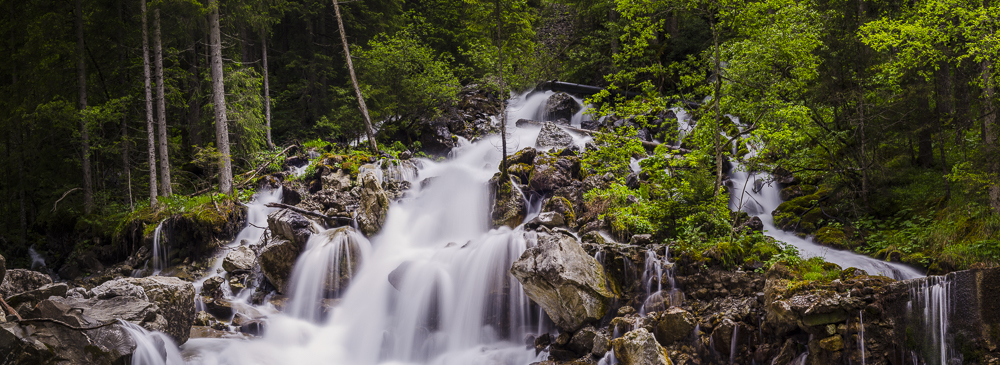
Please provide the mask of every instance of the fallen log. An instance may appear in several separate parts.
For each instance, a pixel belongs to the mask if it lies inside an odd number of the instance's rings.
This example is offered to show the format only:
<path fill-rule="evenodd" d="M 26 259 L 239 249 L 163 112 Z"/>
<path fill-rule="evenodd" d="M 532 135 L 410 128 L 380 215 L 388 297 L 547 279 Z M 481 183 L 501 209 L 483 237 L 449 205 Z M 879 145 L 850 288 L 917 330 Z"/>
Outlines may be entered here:
<path fill-rule="evenodd" d="M 273 208 L 281 208 L 290 210 L 302 214 L 322 219 L 327 222 L 333 222 L 332 225 L 337 226 L 348 225 L 352 224 L 354 220 L 352 218 L 336 216 L 328 216 L 324 214 L 306 210 L 289 205 L 280 203 L 269 203 L 265 206 Z"/>

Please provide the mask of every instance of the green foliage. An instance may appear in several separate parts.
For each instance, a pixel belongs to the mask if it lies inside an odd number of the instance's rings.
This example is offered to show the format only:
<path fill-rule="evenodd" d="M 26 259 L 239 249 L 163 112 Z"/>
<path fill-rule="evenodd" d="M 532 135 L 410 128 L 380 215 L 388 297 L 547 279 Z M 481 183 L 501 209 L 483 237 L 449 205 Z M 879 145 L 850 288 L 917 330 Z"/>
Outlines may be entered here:
<path fill-rule="evenodd" d="M 584 153 L 581 160 L 588 169 L 599 175 L 611 173 L 621 180 L 630 172 L 630 164 L 631 158 L 636 158 L 645 155 L 645 151 L 636 136 L 636 131 L 631 127 L 626 126 L 613 133 L 605 133 L 595 134 L 594 143 L 598 148 L 594 150 L 589 150 Z"/>
<path fill-rule="evenodd" d="M 225 76 L 225 85 L 227 96 L 227 117 L 230 123 L 230 133 L 234 135 L 232 152 L 235 162 L 243 161 L 245 167 L 250 168 L 254 166 L 251 162 L 254 154 L 266 149 L 266 130 L 263 110 L 262 79 L 255 69 L 251 68 L 228 67 Z"/>

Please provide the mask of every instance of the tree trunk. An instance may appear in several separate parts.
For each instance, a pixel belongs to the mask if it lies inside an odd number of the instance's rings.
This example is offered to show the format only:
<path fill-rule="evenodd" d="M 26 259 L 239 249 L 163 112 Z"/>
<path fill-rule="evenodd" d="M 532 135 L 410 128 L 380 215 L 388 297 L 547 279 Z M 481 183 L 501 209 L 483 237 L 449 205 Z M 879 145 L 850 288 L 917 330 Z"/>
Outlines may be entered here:
<path fill-rule="evenodd" d="M 713 37 L 714 67 L 715 75 L 714 95 L 713 96 L 715 120 L 714 141 L 716 165 L 716 177 L 714 187 L 714 195 L 717 196 L 720 192 L 722 185 L 723 164 L 722 157 L 722 148 L 720 140 L 721 126 L 722 120 L 721 109 L 722 85 L 720 51 L 717 26 L 713 15 L 711 26 Z"/>
<path fill-rule="evenodd" d="M 232 193 L 233 181 L 227 121 L 226 110 L 223 68 L 221 50 L 221 40 L 218 4 L 217 0 L 209 0 L 209 6 L 211 10 L 209 17 L 210 33 L 210 44 L 212 56 L 211 71 L 213 94 L 213 101 L 215 110 L 216 138 L 218 151 L 221 155 L 220 160 L 219 185 L 221 193 L 228 194 Z"/>
<path fill-rule="evenodd" d="M 161 37 L 160 16 L 160 9 L 154 9 L 154 61 L 156 77 L 156 101 L 159 147 L 160 181 L 161 187 L 160 191 L 162 196 L 172 196 L 170 168 L 169 163 L 168 141 L 166 121 L 163 68 Z"/>
<path fill-rule="evenodd" d="M 201 93 L 200 55 L 198 52 L 197 42 L 192 42 L 195 43 L 192 47 L 193 51 L 192 60 L 189 67 L 190 76 L 188 87 L 190 91 L 188 117 L 188 138 L 189 150 L 193 156 L 193 146 L 201 145 Z"/>
<path fill-rule="evenodd" d="M 87 214 L 91 213 L 94 208 L 92 179 L 90 155 L 89 134 L 86 117 L 84 112 L 87 107 L 86 72 L 82 4 L 82 0 L 76 0 L 75 5 L 77 45 L 77 54 L 78 58 L 77 67 L 79 94 L 80 122 L 82 146 L 82 165 L 83 173 L 84 209 Z"/>
<path fill-rule="evenodd" d="M 271 105 L 269 93 L 268 67 L 267 56 L 267 31 L 261 31 L 262 49 L 262 66 L 264 97 L 264 105 L 266 125 L 267 132 L 266 133 L 266 141 L 269 149 L 274 149 L 274 145 L 272 141 L 271 120 Z"/>
<path fill-rule="evenodd" d="M 995 213 L 1000 213 L 1000 181 L 997 177 L 1000 173 L 1000 161 L 996 158 L 1000 152 L 997 145 L 998 141 L 998 131 L 995 100 L 995 92 L 993 78 L 992 62 L 987 60 L 982 63 L 982 75 L 984 86 L 984 99 L 983 132 L 984 154 L 987 158 L 987 171 L 993 184 L 988 186 L 988 192 L 990 205 Z"/>
<path fill-rule="evenodd" d="M 502 157 L 500 167 L 501 178 L 500 183 L 503 184 L 509 183 L 507 163 L 507 147 L 506 132 L 507 116 L 505 104 L 503 100 L 504 90 L 503 65 L 503 54 L 502 49 L 503 45 L 501 33 L 501 23 L 502 17 L 500 0 L 495 0 L 496 15 L 498 62 L 498 71 L 500 90 L 500 106 L 501 118 L 500 123 L 502 146 Z"/>
<path fill-rule="evenodd" d="M 147 15 L 146 0 L 141 0 L 142 26 L 142 37 L 143 57 L 145 98 L 147 129 L 148 153 L 149 171 L 150 207 L 157 207 L 157 185 L 156 162 L 156 148 L 154 124 L 151 83 L 151 76 L 149 60 L 149 52 L 147 22 Z"/>
<path fill-rule="evenodd" d="M 358 84 L 350 54 L 342 19 L 339 10 L 338 0 L 332 0 L 338 24 L 339 32 L 341 37 L 350 76 L 365 123 L 369 144 L 372 152 L 377 154 L 379 150 L 374 135 L 375 135 L 364 99 Z"/>
<path fill-rule="evenodd" d="M 951 73 L 949 69 L 949 65 L 945 62 L 941 62 L 936 72 L 936 111 L 938 118 L 938 140 L 942 178 L 945 185 L 945 192 L 944 201 L 950 200 L 950 183 L 946 175 L 948 175 L 947 159 L 945 147 L 945 126 L 950 123 L 954 115 L 954 104 L 952 100 L 952 90 Z"/>

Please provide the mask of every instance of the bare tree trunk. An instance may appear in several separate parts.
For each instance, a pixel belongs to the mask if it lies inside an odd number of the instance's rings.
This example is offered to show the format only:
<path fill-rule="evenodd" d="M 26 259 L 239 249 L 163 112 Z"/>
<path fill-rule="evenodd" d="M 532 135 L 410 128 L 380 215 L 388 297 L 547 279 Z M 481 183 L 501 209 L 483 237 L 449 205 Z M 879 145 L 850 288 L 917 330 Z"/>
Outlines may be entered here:
<path fill-rule="evenodd" d="M 266 137 L 267 145 L 269 149 L 274 149 L 274 145 L 272 141 L 271 120 L 271 105 L 269 93 L 268 67 L 267 56 L 267 31 L 261 31 L 262 49 L 262 67 L 264 95 L 264 105 L 266 125 L 267 132 Z"/>
<path fill-rule="evenodd" d="M 77 45 L 77 54 L 78 58 L 77 67 L 79 94 L 80 122 L 82 146 L 82 164 L 83 174 L 84 208 L 86 213 L 91 213 L 94 208 L 92 179 L 90 155 L 89 134 L 86 117 L 84 113 L 87 107 L 86 72 L 82 4 L 82 0 L 76 0 L 75 5 Z"/>
<path fill-rule="evenodd" d="M 152 101 L 153 101 L 151 86 L 151 76 L 149 60 L 149 51 L 147 25 L 147 15 L 146 0 L 141 0 L 142 26 L 143 59 L 144 73 L 145 102 L 146 110 L 147 132 L 148 149 L 150 202 L 151 207 L 157 207 L 157 185 L 156 162 L 156 148 Z"/>
<path fill-rule="evenodd" d="M 502 17 L 500 0 L 495 0 L 496 14 L 498 62 L 498 73 L 499 77 L 501 106 L 500 110 L 501 116 L 500 124 L 502 145 L 502 159 L 499 167 L 501 175 L 501 184 L 509 183 L 507 163 L 507 145 L 506 134 L 507 114 L 504 99 L 503 57 L 503 45 L 501 33 L 501 21 Z"/>
<path fill-rule="evenodd" d="M 987 166 L 987 170 L 993 183 L 988 186 L 988 190 L 990 205 L 995 213 L 1000 213 L 1000 181 L 997 177 L 1000 173 L 1000 161 L 997 160 L 998 152 L 998 131 L 995 100 L 995 87 L 993 81 L 993 73 L 992 62 L 987 60 L 982 63 L 982 76 L 985 87 L 984 94 L 986 100 L 984 100 L 983 131 L 983 139 L 985 156 L 988 156 Z"/>
<path fill-rule="evenodd" d="M 946 175 L 948 175 L 947 159 L 945 145 L 945 125 L 951 122 L 954 116 L 954 104 L 952 100 L 952 87 L 950 66 L 946 62 L 942 62 L 936 72 L 936 112 L 938 115 L 938 136 L 941 168 L 942 176 L 945 186 L 945 192 L 944 201 L 949 200 L 951 192 L 950 187 L 950 183 Z"/>
<path fill-rule="evenodd" d="M 212 56 L 211 72 L 214 106 L 215 110 L 216 138 L 218 151 L 221 155 L 220 160 L 220 166 L 219 183 L 221 192 L 227 194 L 233 193 L 233 180 L 226 112 L 224 81 L 221 47 L 221 40 L 218 4 L 217 0 L 209 0 L 209 6 L 211 10 L 209 17 L 210 33 L 210 44 Z"/>
<path fill-rule="evenodd" d="M 338 0 L 333 0 L 333 4 L 336 16 L 348 67 L 354 89 L 358 100 L 359 106 L 363 115 L 366 127 L 366 131 L 371 149 L 374 153 L 378 153 L 378 147 L 374 135 L 375 135 L 364 99 L 358 84 L 350 54 L 342 19 L 339 10 Z"/>
<path fill-rule="evenodd" d="M 192 48 L 193 52 L 192 59 L 189 70 L 191 76 L 189 79 L 189 87 L 191 91 L 189 102 L 188 138 L 190 146 L 194 146 L 201 145 L 201 94 L 201 68 L 200 64 L 201 58 L 197 46 L 198 42 L 196 40 Z"/>
<path fill-rule="evenodd" d="M 156 100 L 159 147 L 160 179 L 161 188 L 160 191 L 162 196 L 168 196 L 172 195 L 171 181 L 169 161 L 168 143 L 165 106 L 164 85 L 162 52 L 160 18 L 160 9 L 154 9 L 154 61 L 156 77 Z"/>
<path fill-rule="evenodd" d="M 128 121 L 129 117 L 127 113 L 123 113 L 121 124 L 121 148 L 123 167 L 123 175 L 125 176 L 128 187 L 128 198 L 130 209 L 134 207 L 131 188 L 132 184 L 130 172 L 130 153 L 128 133 Z M 124 17 L 122 0 L 118 0 L 116 4 L 119 21 L 125 24 Z M 126 56 L 122 47 L 119 47 L 119 62 L 124 65 L 126 61 Z M 123 72 L 120 80 L 123 85 L 128 85 L 128 80 Z"/>
<path fill-rule="evenodd" d="M 717 196 L 720 192 L 722 185 L 723 164 L 722 157 L 722 148 L 720 138 L 722 118 L 721 111 L 722 84 L 720 52 L 720 48 L 718 40 L 718 32 L 716 23 L 713 15 L 711 26 L 713 35 L 714 68 L 715 74 L 715 83 L 713 99 L 714 103 L 715 125 L 714 137 L 716 168 L 716 177 L 714 187 L 714 195 Z"/>

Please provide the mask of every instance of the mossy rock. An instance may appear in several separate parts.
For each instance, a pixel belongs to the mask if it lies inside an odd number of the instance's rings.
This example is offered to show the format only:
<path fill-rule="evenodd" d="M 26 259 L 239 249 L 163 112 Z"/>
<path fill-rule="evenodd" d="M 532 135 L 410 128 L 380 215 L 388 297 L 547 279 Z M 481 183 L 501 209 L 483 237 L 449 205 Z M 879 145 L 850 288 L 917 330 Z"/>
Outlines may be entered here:
<path fill-rule="evenodd" d="M 576 214 L 572 203 L 564 197 L 560 196 L 554 196 L 546 202 L 542 210 L 544 212 L 557 212 L 563 215 L 567 223 L 573 228 L 576 224 Z"/>
<path fill-rule="evenodd" d="M 507 170 L 510 175 L 515 176 L 523 183 L 527 183 L 530 177 L 533 170 L 533 166 L 529 164 L 521 163 L 510 165 Z"/>
<path fill-rule="evenodd" d="M 823 227 L 816 230 L 814 240 L 821 245 L 842 249 L 847 249 L 851 248 L 850 241 L 846 240 L 846 236 L 842 229 L 833 227 Z"/>
<path fill-rule="evenodd" d="M 831 211 L 830 207 L 821 209 L 816 203 L 825 197 L 829 192 L 825 189 L 819 189 L 812 194 L 799 197 L 784 202 L 780 205 L 772 212 L 776 225 L 783 230 L 794 231 L 808 234 L 813 232 L 820 227 L 820 221 L 827 216 L 824 213 L 824 209 L 830 214 L 837 214 Z"/>

